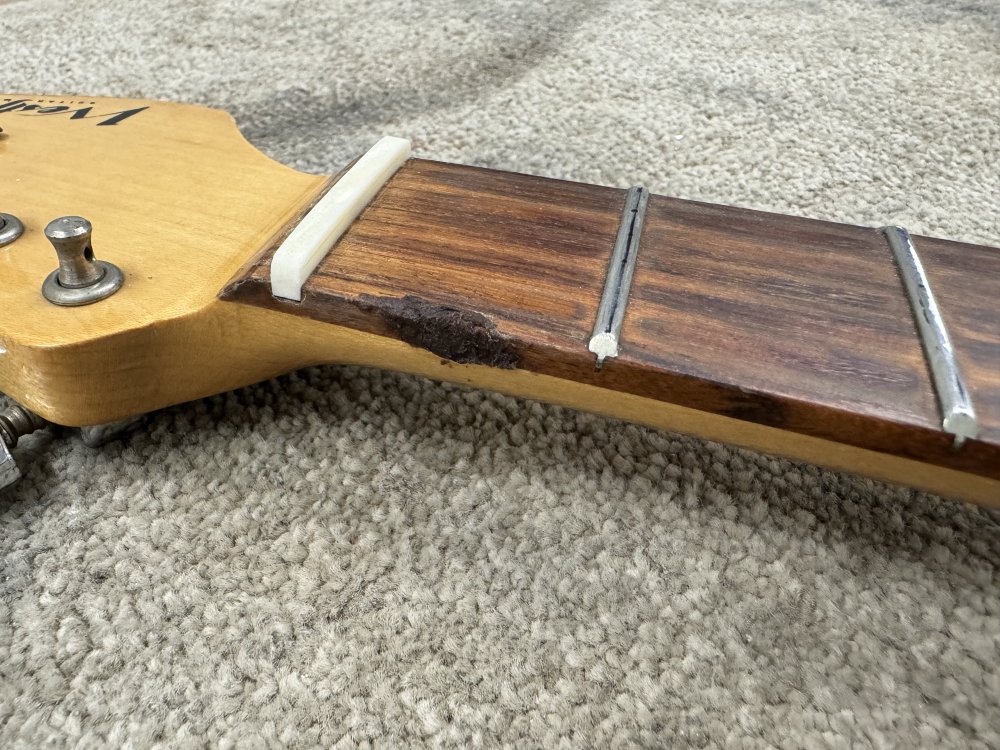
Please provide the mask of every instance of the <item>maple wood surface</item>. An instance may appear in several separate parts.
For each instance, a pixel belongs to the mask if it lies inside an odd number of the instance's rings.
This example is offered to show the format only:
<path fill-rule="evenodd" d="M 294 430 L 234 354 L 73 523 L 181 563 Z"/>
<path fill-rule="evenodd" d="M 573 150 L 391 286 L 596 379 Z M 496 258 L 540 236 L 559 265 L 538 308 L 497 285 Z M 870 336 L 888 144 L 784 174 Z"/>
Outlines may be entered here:
<path fill-rule="evenodd" d="M 199 106 L 142 100 L 4 93 L 0 98 L 0 210 L 18 216 L 26 227 L 23 236 L 0 251 L 0 390 L 58 423 L 69 424 L 95 423 L 186 399 L 174 380 L 161 381 L 156 371 L 140 373 L 135 362 L 156 354 L 166 326 L 216 305 L 218 290 L 260 246 L 262 240 L 281 227 L 326 182 L 326 178 L 299 173 L 264 156 L 243 138 L 230 114 Z M 95 257 L 117 264 L 125 274 L 124 287 L 98 304 L 69 308 L 50 304 L 41 294 L 42 281 L 57 265 L 56 254 L 42 231 L 51 219 L 74 213 L 92 221 Z M 182 358 L 176 363 L 197 372 L 203 354 L 195 349 L 169 355 Z M 124 344 L 136 330 L 144 332 L 140 352 Z M 83 366 L 80 356 L 97 352 L 99 365 Z M 110 126 L 117 112 L 136 112 Z"/>

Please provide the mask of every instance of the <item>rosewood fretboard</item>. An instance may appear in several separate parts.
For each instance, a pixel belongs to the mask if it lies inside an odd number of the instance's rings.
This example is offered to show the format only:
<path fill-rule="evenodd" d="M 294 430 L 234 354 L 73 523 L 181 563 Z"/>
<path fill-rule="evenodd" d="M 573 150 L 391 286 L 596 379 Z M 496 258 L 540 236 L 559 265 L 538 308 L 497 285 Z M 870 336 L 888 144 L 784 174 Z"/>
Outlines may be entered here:
<path fill-rule="evenodd" d="M 626 194 L 622 190 L 412 159 L 393 177 L 307 281 L 301 304 L 278 300 L 270 295 L 268 272 L 272 245 L 223 291 L 224 297 L 404 340 L 453 361 L 529 371 L 606 389 L 608 398 L 627 393 L 999 480 L 1000 474 L 1000 250 L 924 237 L 915 239 L 954 342 L 980 420 L 980 436 L 957 448 L 945 432 L 915 323 L 885 237 L 873 229 L 653 196 L 649 203 L 618 356 L 598 370 L 588 346 Z"/>

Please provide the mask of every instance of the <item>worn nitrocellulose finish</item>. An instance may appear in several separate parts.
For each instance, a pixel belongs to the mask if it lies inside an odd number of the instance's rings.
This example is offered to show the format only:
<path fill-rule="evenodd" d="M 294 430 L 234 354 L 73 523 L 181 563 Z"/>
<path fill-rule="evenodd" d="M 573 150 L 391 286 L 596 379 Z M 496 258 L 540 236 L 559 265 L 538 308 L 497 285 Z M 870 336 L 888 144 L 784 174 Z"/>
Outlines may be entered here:
<path fill-rule="evenodd" d="M 45 432 L 20 444 L 25 482 L 0 498 L 0 746 L 168 746 L 495 745 L 698 746 L 863 746 L 992 747 L 1000 743 L 1000 527 L 989 513 L 899 488 L 551 407 L 374 371 L 323 367 L 151 416 L 146 430 L 95 451 L 70 437 Z M 900 224 L 919 234 L 998 245 L 1000 10 L 987 0 L 889 2 L 737 3 L 354 3 L 110 3 L 74 3 L 71 35 L 64 4 L 8 2 L 0 54 L 6 90 L 178 99 L 227 108 L 256 146 L 296 167 L 332 174 L 385 133 L 410 136 L 419 156 L 600 184 L 644 184 L 655 193 L 867 225 Z"/>

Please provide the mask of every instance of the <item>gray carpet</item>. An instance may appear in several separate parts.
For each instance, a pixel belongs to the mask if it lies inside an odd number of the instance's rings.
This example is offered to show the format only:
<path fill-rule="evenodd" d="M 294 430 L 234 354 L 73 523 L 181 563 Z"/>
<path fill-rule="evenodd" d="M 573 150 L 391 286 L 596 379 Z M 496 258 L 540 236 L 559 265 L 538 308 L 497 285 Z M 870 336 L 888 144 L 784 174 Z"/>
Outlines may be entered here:
<path fill-rule="evenodd" d="M 0 499 L 0 743 L 3 747 L 560 746 L 998 747 L 1000 741 L 1000 526 L 979 510 L 915 492 L 552 407 L 370 370 L 328 366 L 160 413 L 128 440 L 90 451 L 70 435 L 42 434 L 23 443 L 26 481 Z M 691 2 L 180 2 L 11 2 L 0 10 L 2 86 L 14 90 L 169 98 L 227 107 L 259 148 L 303 170 L 334 171 L 384 133 L 409 135 L 422 156 L 620 186 L 638 183 L 677 196 L 868 224 L 898 223 L 920 232 L 1000 245 L 996 199 L 1000 191 L 1000 10 L 994 0 Z"/>

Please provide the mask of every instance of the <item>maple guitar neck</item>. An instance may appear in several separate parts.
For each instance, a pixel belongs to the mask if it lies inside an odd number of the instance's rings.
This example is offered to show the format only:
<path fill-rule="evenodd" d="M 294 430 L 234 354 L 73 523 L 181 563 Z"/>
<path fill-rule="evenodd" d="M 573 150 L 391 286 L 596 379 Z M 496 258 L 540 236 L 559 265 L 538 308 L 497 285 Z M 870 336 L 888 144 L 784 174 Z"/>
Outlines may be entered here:
<path fill-rule="evenodd" d="M 207 108 L 156 101 L 9 94 L 0 98 L 0 308 L 0 389 L 26 409 L 19 420 L 0 422 L 0 486 L 17 436 L 43 424 L 98 425 L 243 386 L 311 364 L 336 363 L 376 366 L 547 401 L 1000 506 L 1000 250 L 924 237 L 913 238 L 927 278 L 913 277 L 912 247 L 897 233 L 671 199 L 656 195 L 413 159 L 403 139 L 384 139 L 336 179 L 300 173 L 269 160 L 245 141 L 228 114 Z M 351 206 L 337 221 L 340 241 L 303 242 L 313 229 L 329 230 L 328 206 Z M 96 271 L 97 261 L 119 270 L 116 282 Z"/>
<path fill-rule="evenodd" d="M 377 364 L 552 401 L 989 503 L 1000 497 L 1000 309 L 995 304 L 1000 276 L 1000 253 L 996 249 L 923 237 L 914 238 L 956 347 L 956 356 L 978 415 L 978 437 L 960 442 L 942 428 L 941 408 L 915 319 L 885 234 L 873 229 L 653 196 L 649 198 L 617 352 L 599 367 L 589 346 L 623 213 L 627 191 L 412 158 L 393 176 L 304 283 L 301 302 L 286 301 L 271 294 L 270 264 L 281 233 L 221 292 L 225 300 L 263 307 L 397 340 L 435 356 L 432 361 Z"/>

